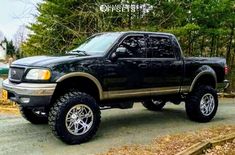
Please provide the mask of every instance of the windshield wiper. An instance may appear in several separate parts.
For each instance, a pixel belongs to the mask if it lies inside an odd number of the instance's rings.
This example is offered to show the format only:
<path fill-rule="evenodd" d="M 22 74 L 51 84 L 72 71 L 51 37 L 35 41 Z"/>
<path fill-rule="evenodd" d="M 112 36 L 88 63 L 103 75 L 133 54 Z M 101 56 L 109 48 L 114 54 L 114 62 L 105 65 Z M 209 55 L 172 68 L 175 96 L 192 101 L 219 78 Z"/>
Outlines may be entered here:
<path fill-rule="evenodd" d="M 80 54 L 81 53 L 85 55 L 86 56 L 87 56 L 89 55 L 85 52 L 87 51 L 77 50 L 72 50 L 74 51 L 69 51 L 65 53 L 68 54 Z"/>

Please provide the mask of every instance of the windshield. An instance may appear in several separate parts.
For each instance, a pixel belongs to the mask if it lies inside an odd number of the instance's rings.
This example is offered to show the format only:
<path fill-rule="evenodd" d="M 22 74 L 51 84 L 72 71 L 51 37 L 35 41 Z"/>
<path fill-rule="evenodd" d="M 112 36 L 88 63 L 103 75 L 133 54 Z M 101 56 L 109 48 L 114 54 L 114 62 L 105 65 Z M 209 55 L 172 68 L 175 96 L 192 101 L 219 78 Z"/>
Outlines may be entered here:
<path fill-rule="evenodd" d="M 105 53 L 113 44 L 119 37 L 122 34 L 118 33 L 106 33 L 102 34 L 98 34 L 90 38 L 83 43 L 78 47 L 72 50 L 73 53 L 73 51 L 76 52 L 82 51 L 84 52 L 88 55 L 104 55 Z"/>

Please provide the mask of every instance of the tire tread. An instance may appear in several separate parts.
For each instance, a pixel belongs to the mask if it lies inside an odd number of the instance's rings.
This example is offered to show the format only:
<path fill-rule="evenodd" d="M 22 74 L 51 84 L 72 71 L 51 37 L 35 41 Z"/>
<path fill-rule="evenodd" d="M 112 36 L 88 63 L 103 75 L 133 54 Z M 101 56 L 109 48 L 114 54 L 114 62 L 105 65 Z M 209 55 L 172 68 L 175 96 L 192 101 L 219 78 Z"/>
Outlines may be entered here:
<path fill-rule="evenodd" d="M 218 98 L 216 90 L 209 86 L 202 85 L 197 88 L 187 96 L 186 100 L 186 104 L 185 104 L 187 116 L 188 116 L 190 120 L 198 122 L 209 122 L 215 116 L 218 106 Z M 205 116 L 201 113 L 200 108 L 200 101 L 203 95 L 207 93 L 211 93 L 214 97 L 215 101 L 215 108 L 211 115 L 207 116 Z"/>
<path fill-rule="evenodd" d="M 82 92 L 80 92 L 77 90 L 70 90 L 70 91 L 57 99 L 57 100 L 51 108 L 48 119 L 49 125 L 52 131 L 52 132 L 56 137 L 69 144 L 79 144 L 87 141 L 93 137 L 96 133 L 98 129 L 100 123 L 101 115 L 99 108 L 99 107 L 94 99 L 94 98 L 87 94 Z M 96 124 L 89 134 L 85 134 L 87 135 L 82 137 L 84 138 L 79 139 L 79 141 L 75 139 L 71 140 L 71 138 L 66 137 L 58 127 L 57 119 L 62 113 L 62 109 L 65 109 L 67 105 L 71 103 L 71 100 L 77 99 L 79 98 L 82 102 L 86 103 L 86 101 L 92 102 L 96 104 L 93 105 L 96 110 L 95 112 L 98 112 L 94 115 L 98 116 L 96 120 L 97 120 Z"/>

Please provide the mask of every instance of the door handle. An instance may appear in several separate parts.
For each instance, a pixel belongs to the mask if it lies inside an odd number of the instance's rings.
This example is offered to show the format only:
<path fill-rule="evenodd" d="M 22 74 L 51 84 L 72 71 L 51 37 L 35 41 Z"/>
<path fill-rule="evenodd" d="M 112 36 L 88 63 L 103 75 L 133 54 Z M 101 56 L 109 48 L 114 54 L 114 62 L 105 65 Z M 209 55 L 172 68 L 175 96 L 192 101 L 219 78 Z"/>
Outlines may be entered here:
<path fill-rule="evenodd" d="M 139 64 L 138 67 L 144 69 L 145 69 L 149 66 L 146 64 Z"/>

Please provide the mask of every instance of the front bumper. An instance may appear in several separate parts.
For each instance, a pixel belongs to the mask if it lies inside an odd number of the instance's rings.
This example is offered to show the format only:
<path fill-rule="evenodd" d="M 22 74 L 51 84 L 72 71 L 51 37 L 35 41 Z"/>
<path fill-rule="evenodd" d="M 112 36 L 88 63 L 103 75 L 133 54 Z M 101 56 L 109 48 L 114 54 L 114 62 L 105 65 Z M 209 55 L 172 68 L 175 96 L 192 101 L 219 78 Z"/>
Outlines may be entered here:
<path fill-rule="evenodd" d="M 36 107 L 45 106 L 49 104 L 50 104 L 51 98 L 53 94 L 56 87 L 56 85 L 55 83 L 51 84 L 35 83 L 22 83 L 18 84 L 12 83 L 7 79 L 8 80 L 4 80 L 2 85 L 4 90 L 6 90 L 8 93 L 8 99 L 14 101 L 23 106 L 32 107 Z"/>

